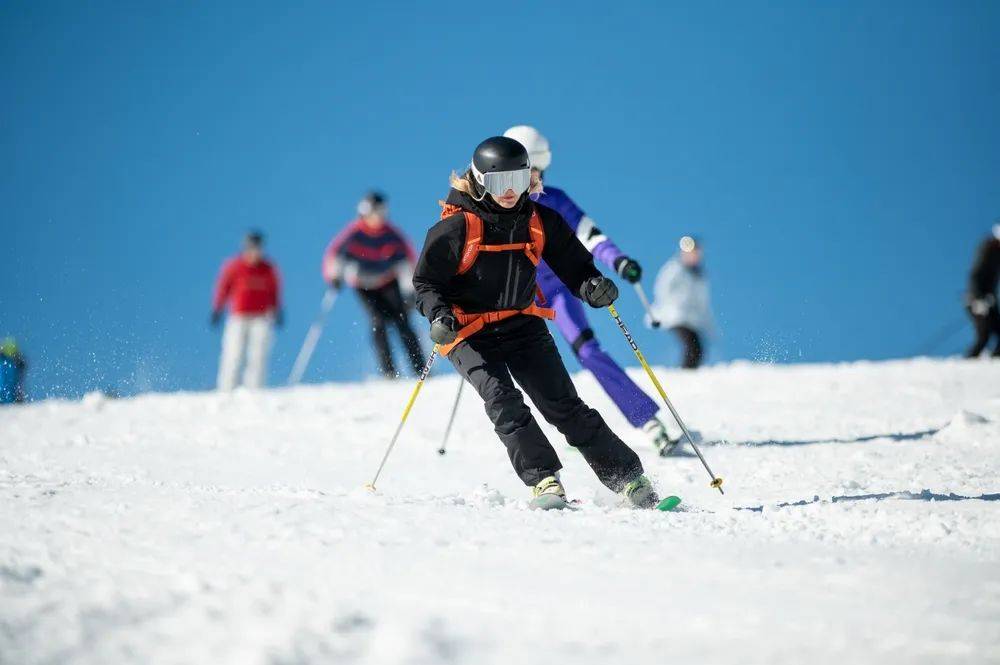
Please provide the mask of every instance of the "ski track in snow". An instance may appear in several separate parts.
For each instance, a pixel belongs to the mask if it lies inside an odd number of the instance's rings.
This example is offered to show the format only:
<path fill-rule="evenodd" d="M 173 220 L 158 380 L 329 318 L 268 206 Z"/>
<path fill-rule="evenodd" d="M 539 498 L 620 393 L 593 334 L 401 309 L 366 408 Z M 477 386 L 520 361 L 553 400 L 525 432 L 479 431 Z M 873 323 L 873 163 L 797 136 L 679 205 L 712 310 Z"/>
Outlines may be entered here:
<path fill-rule="evenodd" d="M 465 394 L 447 456 L 436 453 L 457 384 L 453 373 L 428 381 L 374 494 L 364 491 L 394 429 L 413 382 L 333 384 L 230 394 L 153 394 L 112 402 L 93 394 L 80 401 L 53 400 L 2 410 L 0 429 L 0 663 L 222 663 L 245 664 L 370 663 L 1000 663 L 1000 363 L 921 359 L 879 363 L 779 366 L 736 363 L 691 373 L 660 369 L 666 388 L 686 421 L 701 432 L 709 464 L 725 479 L 725 497 L 712 490 L 696 457 L 659 460 L 639 432 L 629 429 L 589 375 L 575 376 L 580 392 L 639 453 L 660 491 L 684 497 L 683 513 L 628 511 L 594 479 L 580 457 L 547 428 L 565 464 L 563 478 L 580 511 L 533 513 L 476 396 Z"/>

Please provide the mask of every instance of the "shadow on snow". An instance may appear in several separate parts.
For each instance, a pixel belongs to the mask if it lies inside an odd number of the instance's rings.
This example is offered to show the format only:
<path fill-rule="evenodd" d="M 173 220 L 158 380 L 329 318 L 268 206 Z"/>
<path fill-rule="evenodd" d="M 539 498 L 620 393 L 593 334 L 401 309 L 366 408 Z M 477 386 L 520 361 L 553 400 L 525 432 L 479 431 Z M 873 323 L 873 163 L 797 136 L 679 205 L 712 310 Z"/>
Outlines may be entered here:
<path fill-rule="evenodd" d="M 852 438 L 834 438 L 789 440 L 730 441 L 728 445 L 751 446 L 795 446 L 830 443 L 860 443 L 884 439 L 897 442 L 918 440 L 936 434 L 942 428 L 933 428 L 909 433 L 892 433 L 860 436 Z M 699 445 L 726 445 L 726 440 L 719 440 L 707 441 Z"/>
<path fill-rule="evenodd" d="M 918 493 L 908 492 L 891 492 L 835 496 L 825 499 L 815 496 L 811 499 L 792 502 L 756 506 L 738 507 L 734 509 L 755 512 L 762 512 L 765 507 L 772 508 L 778 508 L 802 506 L 825 502 L 835 503 L 872 500 L 877 501 L 888 499 L 915 500 L 924 501 L 967 501 L 971 500 L 986 501 L 1000 501 L 1000 493 L 984 494 L 977 496 L 966 496 L 953 493 L 943 494 L 931 492 L 930 490 L 925 489 Z"/>

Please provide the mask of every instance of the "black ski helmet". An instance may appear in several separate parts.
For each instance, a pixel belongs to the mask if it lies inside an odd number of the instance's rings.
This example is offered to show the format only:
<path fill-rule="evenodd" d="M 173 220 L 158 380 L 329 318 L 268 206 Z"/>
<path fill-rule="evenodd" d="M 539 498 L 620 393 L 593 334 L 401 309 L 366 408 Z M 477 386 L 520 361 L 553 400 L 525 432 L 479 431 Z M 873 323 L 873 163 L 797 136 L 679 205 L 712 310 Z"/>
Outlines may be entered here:
<path fill-rule="evenodd" d="M 384 205 L 387 201 L 387 196 L 383 192 L 376 190 L 371 190 L 365 195 L 363 199 L 373 205 Z"/>
<path fill-rule="evenodd" d="M 480 173 L 512 171 L 530 168 L 530 160 L 526 148 L 519 142 L 514 139 L 502 136 L 495 136 L 482 141 L 475 149 L 472 162 L 474 169 Z"/>
<path fill-rule="evenodd" d="M 377 205 L 384 203 L 389 200 L 389 197 L 384 194 L 376 189 L 374 189 L 366 194 L 365 195 L 365 199 L 372 202 L 372 204 Z"/>
<path fill-rule="evenodd" d="M 247 232 L 244 238 L 245 245 L 249 247 L 260 248 L 264 245 L 264 235 L 260 230 L 252 229 Z"/>

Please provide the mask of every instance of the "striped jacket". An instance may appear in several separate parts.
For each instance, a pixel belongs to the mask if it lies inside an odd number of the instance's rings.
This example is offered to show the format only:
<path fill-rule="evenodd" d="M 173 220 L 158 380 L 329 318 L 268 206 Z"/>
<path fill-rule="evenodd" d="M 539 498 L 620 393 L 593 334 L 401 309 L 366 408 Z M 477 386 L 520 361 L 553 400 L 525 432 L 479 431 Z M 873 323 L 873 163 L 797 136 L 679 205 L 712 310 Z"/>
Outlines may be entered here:
<path fill-rule="evenodd" d="M 408 239 L 394 226 L 388 222 L 377 228 L 371 227 L 359 218 L 350 223 L 336 236 L 332 239 L 324 254 L 322 269 L 323 278 L 327 283 L 340 278 L 351 287 L 368 290 L 380 288 L 398 279 L 404 291 L 412 290 L 411 278 L 416 255 Z"/>

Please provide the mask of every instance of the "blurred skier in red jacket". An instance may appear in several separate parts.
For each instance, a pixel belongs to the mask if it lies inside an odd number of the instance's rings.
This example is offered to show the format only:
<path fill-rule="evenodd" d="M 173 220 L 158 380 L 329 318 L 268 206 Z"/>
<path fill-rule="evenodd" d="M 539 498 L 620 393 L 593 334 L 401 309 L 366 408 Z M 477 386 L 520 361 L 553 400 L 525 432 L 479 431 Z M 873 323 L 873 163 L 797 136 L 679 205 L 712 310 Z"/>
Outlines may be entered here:
<path fill-rule="evenodd" d="M 283 325 L 283 316 L 280 303 L 280 279 L 277 269 L 263 254 L 263 234 L 253 230 L 246 236 L 241 254 L 228 260 L 223 266 L 216 286 L 211 321 L 214 327 L 220 323 L 227 303 L 230 311 L 225 326 L 217 382 L 218 389 L 228 391 L 236 387 L 240 368 L 244 361 L 243 386 L 257 388 L 264 386 L 274 327 Z"/>

